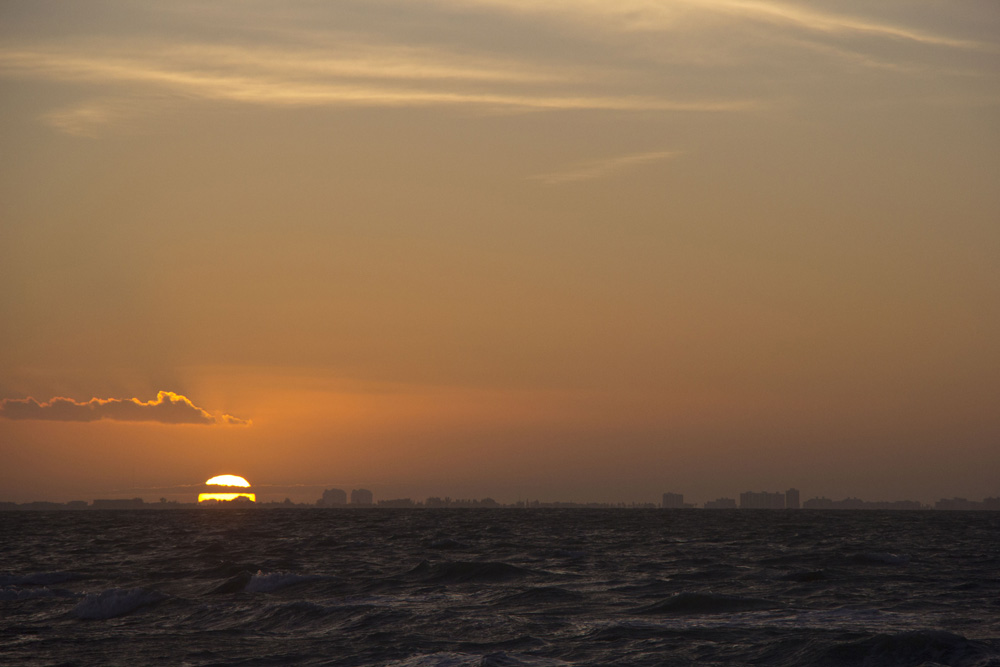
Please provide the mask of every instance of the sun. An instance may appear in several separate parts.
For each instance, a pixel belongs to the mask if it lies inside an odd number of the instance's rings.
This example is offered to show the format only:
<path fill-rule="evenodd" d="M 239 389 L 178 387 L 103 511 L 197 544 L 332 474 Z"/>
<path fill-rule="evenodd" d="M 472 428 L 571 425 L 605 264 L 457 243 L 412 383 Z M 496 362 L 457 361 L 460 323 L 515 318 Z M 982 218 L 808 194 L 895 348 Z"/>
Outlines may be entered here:
<path fill-rule="evenodd" d="M 232 486 L 243 487 L 251 487 L 250 483 L 244 478 L 240 476 L 226 474 L 213 477 L 205 482 L 206 485 Z"/>
<path fill-rule="evenodd" d="M 213 477 L 205 482 L 206 492 L 199 493 L 198 502 L 211 501 L 223 501 L 246 500 L 256 502 L 255 494 L 248 491 L 235 492 L 226 490 L 225 487 L 237 487 L 249 489 L 251 485 L 245 478 L 239 476 L 226 474 Z"/>

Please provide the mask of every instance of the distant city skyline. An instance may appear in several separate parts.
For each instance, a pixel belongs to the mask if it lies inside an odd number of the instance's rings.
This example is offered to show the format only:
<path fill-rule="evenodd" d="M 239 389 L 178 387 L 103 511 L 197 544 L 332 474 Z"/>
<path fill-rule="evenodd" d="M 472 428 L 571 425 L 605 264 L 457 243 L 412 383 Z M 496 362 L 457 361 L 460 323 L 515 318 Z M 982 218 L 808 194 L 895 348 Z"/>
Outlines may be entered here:
<path fill-rule="evenodd" d="M 421 502 L 428 498 L 477 498 L 488 497 L 503 505 L 512 505 L 525 500 L 555 503 L 639 504 L 660 507 L 775 508 L 816 506 L 819 501 L 827 504 L 862 499 L 866 503 L 880 503 L 887 506 L 893 503 L 908 502 L 930 507 L 943 499 L 958 499 L 980 502 L 985 499 L 1000 496 L 1000 489 L 991 494 L 976 495 L 960 491 L 938 495 L 925 494 L 918 496 L 894 497 L 883 494 L 875 496 L 837 491 L 826 484 L 821 492 L 815 493 L 795 487 L 785 487 L 781 490 L 766 491 L 763 485 L 750 483 L 742 487 L 734 487 L 720 494 L 695 494 L 677 487 L 644 495 L 600 496 L 560 495 L 553 489 L 541 488 L 529 493 L 522 485 L 516 494 L 502 488 L 486 492 L 471 485 L 430 487 L 422 485 L 336 484 L 286 484 L 260 483 L 248 477 L 242 481 L 253 485 L 244 489 L 209 486 L 199 483 L 146 487 L 140 485 L 99 490 L 91 492 L 14 495 L 0 487 L 0 502 L 53 502 L 64 503 L 83 499 L 106 498 L 128 499 L 136 497 L 153 498 L 185 503 L 206 491 L 242 491 L 255 493 L 263 503 L 282 502 L 286 499 L 302 504 L 313 504 L 320 500 L 329 506 L 348 505 L 354 506 L 375 505 L 381 500 L 406 499 Z"/>
<path fill-rule="evenodd" d="M 253 502 L 258 494 L 257 506 L 293 505 L 301 507 L 336 508 L 481 507 L 507 508 L 512 507 L 576 506 L 639 507 L 670 509 L 808 510 L 849 509 L 917 510 L 924 509 L 955 510 L 1000 510 L 1000 495 L 979 500 L 956 496 L 925 502 L 910 499 L 868 500 L 850 496 L 833 499 L 822 496 L 814 496 L 802 501 L 800 491 L 793 487 L 782 492 L 744 491 L 738 494 L 739 501 L 727 496 L 701 502 L 687 502 L 684 494 L 671 491 L 663 492 L 658 502 L 627 500 L 609 501 L 519 499 L 515 501 L 499 501 L 491 497 L 456 497 L 432 495 L 415 499 L 409 496 L 380 497 L 370 489 L 354 488 L 349 491 L 335 487 L 324 488 L 314 499 L 302 499 L 302 487 L 292 487 L 300 490 L 296 501 L 275 491 L 263 494 L 250 493 L 257 490 L 243 477 L 226 475 L 207 480 L 244 488 L 242 493 L 218 493 L 235 487 L 204 485 L 212 493 L 188 492 L 180 497 L 175 494 L 160 497 L 158 503 L 151 503 L 138 496 L 119 495 L 91 500 L 52 501 L 43 499 L 15 502 L 0 498 L 0 509 L 15 509 L 22 505 L 27 506 L 63 505 L 62 509 L 128 509 L 176 506 L 192 507 L 234 500 Z"/>
<path fill-rule="evenodd" d="M 701 509 L 709 512 L 719 510 L 784 512 L 841 510 L 942 511 L 1000 511 L 1000 497 L 991 497 L 978 501 L 958 497 L 940 499 L 932 505 L 913 501 L 866 501 L 856 498 L 846 498 L 838 501 L 825 498 L 811 498 L 800 507 L 780 506 L 775 502 L 765 507 L 766 501 L 750 499 L 747 505 L 737 505 L 733 499 L 723 498 L 707 502 L 700 508 L 695 504 L 678 501 L 682 494 L 664 494 L 665 498 L 660 507 L 653 503 L 612 503 L 526 500 L 508 504 L 498 502 L 492 498 L 469 499 L 432 496 L 422 500 L 407 498 L 380 499 L 375 502 L 366 502 L 366 495 L 359 496 L 359 502 L 329 504 L 322 498 L 313 503 L 294 503 L 287 497 L 283 500 L 256 501 L 244 495 L 229 499 L 200 499 L 190 502 L 167 501 L 164 497 L 157 502 L 148 502 L 140 497 L 129 498 L 95 499 L 90 502 L 78 500 L 61 503 L 42 501 L 18 503 L 0 501 L 0 511 L 54 511 L 176 509 L 275 508 L 366 510 L 364 509 L 532 509 L 536 508 L 591 509 L 609 508 L 656 509 L 667 511 Z"/>

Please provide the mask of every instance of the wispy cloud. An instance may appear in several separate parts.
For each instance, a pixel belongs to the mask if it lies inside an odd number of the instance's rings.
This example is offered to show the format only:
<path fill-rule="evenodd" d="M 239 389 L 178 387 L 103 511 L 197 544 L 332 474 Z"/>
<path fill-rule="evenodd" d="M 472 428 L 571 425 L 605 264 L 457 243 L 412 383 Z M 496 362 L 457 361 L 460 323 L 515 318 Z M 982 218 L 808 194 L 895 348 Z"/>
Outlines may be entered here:
<path fill-rule="evenodd" d="M 794 85 L 811 66 L 797 67 L 796 56 L 827 58 L 854 68 L 920 75 L 947 66 L 983 73 L 981 53 L 1000 53 L 1000 42 L 976 40 L 973 32 L 948 34 L 927 21 L 906 25 L 902 18 L 858 10 L 835 13 L 814 5 L 773 0 L 617 0 L 427 0 L 419 9 L 455 28 L 445 39 L 407 24 L 375 27 L 346 20 L 330 30 L 329 10 L 292 9 L 268 28 L 236 33 L 224 43 L 161 34 L 154 40 L 112 35 L 75 37 L 59 41 L 8 41 L 0 51 L 0 76 L 69 83 L 84 91 L 84 99 L 41 115 L 42 120 L 59 131 L 78 136 L 98 136 L 105 128 L 119 128 L 141 115 L 191 100 L 277 107 L 459 107 L 489 111 L 592 110 L 631 112 L 737 112 L 772 107 L 780 100 L 802 95 L 795 87 L 786 96 L 776 92 L 784 81 Z M 485 44 L 475 40 L 500 19 L 503 26 Z M 226 21 L 237 21 L 243 11 L 223 3 Z M 561 46 L 553 47 L 546 35 L 559 34 Z M 517 22 L 524 23 L 530 37 L 521 39 Z M 182 21 L 200 20 L 200 8 Z"/>
<path fill-rule="evenodd" d="M 738 13 L 748 17 L 790 24 L 810 30 L 831 33 L 862 33 L 889 39 L 904 40 L 935 46 L 974 50 L 995 51 L 998 46 L 979 41 L 953 38 L 949 36 L 860 17 L 822 12 L 802 6 L 759 0 L 711 0 L 688 0 L 716 10 Z"/>
<path fill-rule="evenodd" d="M 462 57 L 457 54 L 390 48 L 384 53 L 348 51 L 340 55 L 313 51 L 276 50 L 266 51 L 227 47 L 189 45 L 182 48 L 96 54 L 85 48 L 0 49 L 0 72 L 14 76 L 70 82 L 85 82 L 128 92 L 128 101 L 107 96 L 45 114 L 44 120 L 61 131 L 83 136 L 94 134 L 101 125 L 112 124 L 144 105 L 161 104 L 166 96 L 283 107 L 352 106 L 462 106 L 523 110 L 736 111 L 759 107 L 761 102 L 749 99 L 704 99 L 634 94 L 608 94 L 592 84 L 604 74 L 598 70 L 549 69 L 524 63 Z"/>
<path fill-rule="evenodd" d="M 110 50 L 107 45 L 83 43 L 75 46 L 55 45 L 26 49 L 8 48 L 0 51 L 0 64 L 10 72 L 32 73 L 57 79 L 84 77 L 87 81 L 124 82 L 194 86 L 244 78 L 275 82 L 284 81 L 291 85 L 319 81 L 368 79 L 407 81 L 423 80 L 528 83 L 540 83 L 579 77 L 580 73 L 514 61 L 391 45 L 379 47 L 342 47 L 335 50 L 314 50 L 295 48 L 248 48 L 230 45 L 196 44 L 150 46 L 121 44 Z"/>
<path fill-rule="evenodd" d="M 663 31 L 685 27 L 692 16 L 718 14 L 736 15 L 746 18 L 794 26 L 806 30 L 830 33 L 862 33 L 887 39 L 904 40 L 935 46 L 996 52 L 999 45 L 978 40 L 962 39 L 935 32 L 859 16 L 827 12 L 805 6 L 769 0 L 676 0 L 672 2 L 650 2 L 646 0 L 618 0 L 612 3 L 599 0 L 552 0 L 542 3 L 531 0 L 439 0 L 442 4 L 451 5 L 488 7 L 520 13 L 562 15 L 572 21 L 597 21 L 607 29 Z"/>
<path fill-rule="evenodd" d="M 70 398 L 56 397 L 42 403 L 31 397 L 24 399 L 3 399 L 0 403 L 0 417 L 19 420 L 36 420 L 86 422 L 109 420 L 131 422 L 155 422 L 167 424 L 236 425 L 244 426 L 251 425 L 251 421 L 224 414 L 212 414 L 196 405 L 185 396 L 167 391 L 160 391 L 155 399 L 145 402 L 137 398 L 125 399 L 111 398 L 105 399 L 93 398 L 83 403 Z"/>
<path fill-rule="evenodd" d="M 148 99 L 107 97 L 93 99 L 67 107 L 53 110 L 42 115 L 43 122 L 58 130 L 74 136 L 93 138 L 98 136 L 103 128 L 113 126 L 120 130 L 129 123 L 131 119 L 147 111 L 155 104 L 162 105 L 167 103 L 165 99 L 146 98 Z"/>
<path fill-rule="evenodd" d="M 561 171 L 537 175 L 532 178 L 548 185 L 605 178 L 623 170 L 645 164 L 665 160 L 680 155 L 675 151 L 659 151 L 622 156 L 611 158 L 581 162 Z"/>

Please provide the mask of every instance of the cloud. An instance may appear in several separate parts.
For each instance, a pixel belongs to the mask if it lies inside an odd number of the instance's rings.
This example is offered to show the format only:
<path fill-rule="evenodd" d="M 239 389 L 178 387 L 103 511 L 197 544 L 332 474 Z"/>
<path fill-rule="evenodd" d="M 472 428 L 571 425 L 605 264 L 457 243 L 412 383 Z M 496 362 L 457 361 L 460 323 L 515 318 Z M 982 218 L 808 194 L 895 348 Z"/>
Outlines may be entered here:
<path fill-rule="evenodd" d="M 733 0 L 727 1 L 714 0 L 708 7 L 722 11 L 729 11 L 751 17 L 794 25 L 808 30 L 830 33 L 863 33 L 888 39 L 905 40 L 932 46 L 939 46 L 972 50 L 995 51 L 997 46 L 973 40 L 958 39 L 929 32 L 848 15 L 833 14 L 809 9 L 804 7 L 770 1 L 750 0 Z"/>
<path fill-rule="evenodd" d="M 195 405 L 188 397 L 167 391 L 160 391 L 155 399 L 145 402 L 137 398 L 125 399 L 111 398 L 105 399 L 93 398 L 85 402 L 79 402 L 69 398 L 57 397 L 45 402 L 39 402 L 31 397 L 24 399 L 3 399 L 0 403 L 0 417 L 11 419 L 86 422 L 98 421 L 104 419 L 131 422 L 155 422 L 167 424 L 237 425 L 248 426 L 253 422 L 225 414 L 214 415 Z"/>
<path fill-rule="evenodd" d="M 661 31 L 677 29 L 691 12 L 734 15 L 743 18 L 796 27 L 809 31 L 836 34 L 865 34 L 883 39 L 904 40 L 932 46 L 991 52 L 997 52 L 997 45 L 976 40 L 956 38 L 934 32 L 848 14 L 832 13 L 810 8 L 801 4 L 792 4 L 767 0 L 680 0 L 664 3 L 652 3 L 647 0 L 621 0 L 611 3 L 600 0 L 552 0 L 542 3 L 531 0 L 438 0 L 443 4 L 448 5 L 488 7 L 517 13 L 561 15 L 569 20 L 594 22 L 606 29 L 628 31 Z"/>
<path fill-rule="evenodd" d="M 603 178 L 630 167 L 663 160 L 677 156 L 680 152 L 672 151 L 662 151 L 629 155 L 606 159 L 582 162 L 569 169 L 563 171 L 533 176 L 532 178 L 548 185 Z"/>
<path fill-rule="evenodd" d="M 133 99 L 106 98 L 93 100 L 72 106 L 52 111 L 43 115 L 42 120 L 49 125 L 61 131 L 74 136 L 93 138 L 98 136 L 101 129 L 107 126 L 113 126 L 120 129 L 151 105 L 151 101 L 142 101 Z M 160 104 L 164 103 L 161 99 Z"/>
<path fill-rule="evenodd" d="M 947 33 L 921 14 L 902 14 L 898 7 L 827 10 L 817 6 L 773 0 L 617 0 L 429 0 L 415 9 L 454 31 L 427 33 L 421 20 L 367 24 L 384 9 L 342 15 L 329 7 L 276 11 L 272 25 L 245 24 L 242 6 L 219 3 L 217 20 L 241 29 L 223 43 L 195 35 L 160 33 L 150 41 L 131 35 L 78 35 L 57 41 L 13 39 L 0 46 L 0 77 L 68 83 L 86 97 L 40 115 L 43 122 L 66 134 L 90 138 L 126 126 L 141 127 L 141 117 L 192 101 L 288 108 L 381 107 L 385 108 L 446 107 L 479 111 L 752 112 L 782 106 L 808 89 L 799 85 L 805 77 L 814 78 L 816 57 L 848 67 L 909 74 L 921 86 L 928 71 L 947 77 L 984 73 L 981 54 L 1000 52 L 996 41 L 983 41 L 971 25 L 952 25 Z M 177 10 L 181 27 L 205 20 L 202 7 Z"/>
<path fill-rule="evenodd" d="M 640 94 L 602 91 L 594 85 L 616 77 L 598 68 L 548 67 L 536 63 L 461 54 L 444 50 L 391 47 L 344 48 L 335 52 L 288 48 L 270 49 L 192 44 L 181 47 L 107 50 L 84 44 L 73 47 L 58 46 L 0 49 L 0 73 L 10 76 L 76 83 L 83 82 L 127 91 L 128 99 L 106 97 L 48 113 L 43 120 L 62 131 L 79 136 L 93 136 L 101 126 L 113 125 L 142 108 L 164 103 L 168 98 L 209 100 L 276 107 L 334 107 L 357 106 L 388 107 L 454 106 L 523 110 L 700 111 L 742 111 L 761 107 L 759 100 L 726 96 L 708 98 L 677 95 Z"/>

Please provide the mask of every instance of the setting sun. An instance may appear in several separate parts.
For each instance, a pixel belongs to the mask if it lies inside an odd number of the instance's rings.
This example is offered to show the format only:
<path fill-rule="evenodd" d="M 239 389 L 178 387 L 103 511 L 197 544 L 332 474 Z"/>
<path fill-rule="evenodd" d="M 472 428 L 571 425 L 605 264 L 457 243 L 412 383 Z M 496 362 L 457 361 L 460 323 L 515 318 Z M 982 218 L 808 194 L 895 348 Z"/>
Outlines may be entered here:
<path fill-rule="evenodd" d="M 244 477 L 233 475 L 220 475 L 211 478 L 205 482 L 206 491 L 198 494 L 198 503 L 209 501 L 222 501 L 226 502 L 241 499 L 245 499 L 256 503 L 256 497 L 254 493 L 247 491 L 233 492 L 219 487 L 240 487 L 249 489 L 251 485 Z"/>
<path fill-rule="evenodd" d="M 226 474 L 213 477 L 205 482 L 206 485 L 230 486 L 245 487 L 251 487 L 250 483 L 244 478 L 239 476 Z"/>

